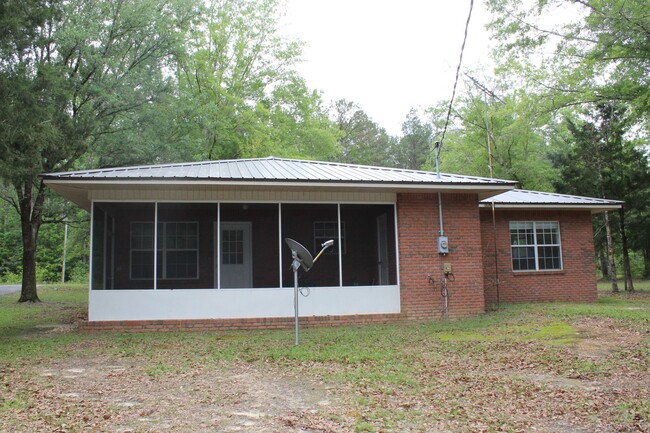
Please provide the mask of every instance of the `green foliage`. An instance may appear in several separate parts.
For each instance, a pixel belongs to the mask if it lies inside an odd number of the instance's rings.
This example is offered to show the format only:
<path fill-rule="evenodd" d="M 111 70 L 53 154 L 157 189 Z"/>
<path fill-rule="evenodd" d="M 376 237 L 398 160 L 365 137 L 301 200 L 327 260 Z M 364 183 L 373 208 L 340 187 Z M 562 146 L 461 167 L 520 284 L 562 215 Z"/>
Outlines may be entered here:
<path fill-rule="evenodd" d="M 639 141 L 628 138 L 628 132 L 632 121 L 626 108 L 622 105 L 602 104 L 582 113 L 565 117 L 566 133 L 558 135 L 555 142 L 555 149 L 552 155 L 553 162 L 559 173 L 559 177 L 554 181 L 557 191 L 564 193 L 624 200 L 625 229 L 631 233 L 630 240 L 631 247 L 640 251 L 645 260 L 644 273 L 650 270 L 650 265 L 647 260 L 650 256 L 650 231 L 647 227 L 650 214 L 650 162 Z M 605 243 L 603 231 L 597 231 L 596 246 L 602 248 Z"/>
<path fill-rule="evenodd" d="M 178 69 L 177 76 L 179 88 L 173 112 L 182 114 L 184 121 L 175 123 L 175 134 L 182 137 L 194 159 L 229 159 L 270 155 L 332 159 L 338 157 L 337 132 L 327 117 L 318 93 L 308 89 L 303 79 L 296 74 L 294 67 L 301 53 L 299 44 L 279 36 L 279 4 L 277 0 L 245 0 L 239 1 L 217 0 L 206 4 L 194 25 L 185 44 L 186 53 Z"/>
<path fill-rule="evenodd" d="M 98 145 L 107 134 L 125 129 L 130 123 L 130 116 L 169 90 L 169 78 L 165 71 L 171 66 L 186 28 L 193 15 L 193 2 L 182 0 L 167 2 L 153 0 L 48 2 L 33 1 L 23 2 L 10 0 L 2 3 L 0 17 L 0 106 L 0 180 L 11 188 L 3 196 L 18 212 L 21 218 L 23 255 L 23 287 L 21 301 L 38 301 L 36 286 L 37 273 L 35 268 L 38 233 L 47 211 L 46 192 L 39 174 L 72 168 L 92 147 Z M 47 277 L 52 270 L 45 269 L 40 276 Z"/>
<path fill-rule="evenodd" d="M 501 65 L 504 72 L 514 73 L 523 78 L 530 93 L 538 95 L 539 108 L 553 110 L 578 104 L 627 101 L 633 106 L 635 118 L 646 126 L 650 109 L 650 90 L 647 71 L 650 64 L 650 46 L 647 35 L 650 22 L 647 12 L 647 2 L 640 0 L 595 0 L 575 2 L 569 0 L 531 1 L 505 0 L 491 0 L 486 3 L 494 18 L 490 26 L 493 36 L 499 44 L 494 57 Z"/>
<path fill-rule="evenodd" d="M 300 45 L 278 35 L 279 2 L 275 0 L 216 0 L 205 3 L 180 0 L 38 2 L 9 1 L 0 4 L 0 96 L 0 149 L 0 178 L 7 187 L 1 194 L 17 211 L 31 236 L 19 237 L 26 253 L 22 265 L 16 264 L 16 231 L 0 228 L 2 274 L 13 275 L 22 271 L 30 289 L 23 293 L 25 300 L 37 301 L 36 280 L 53 280 L 60 269 L 62 247 L 59 229 L 45 229 L 38 239 L 42 221 L 60 220 L 65 216 L 88 229 L 79 216 L 46 193 L 38 174 L 61 170 L 203 159 L 253 157 L 271 155 L 329 160 L 339 158 L 338 130 L 328 118 L 319 94 L 309 89 L 293 68 L 300 55 Z M 72 232 L 67 275 L 81 280 L 86 267 L 87 237 Z M 37 239 L 42 245 L 42 252 L 36 253 Z"/>
<path fill-rule="evenodd" d="M 396 163 L 395 156 L 397 149 L 397 139 L 387 134 L 387 132 L 377 124 L 355 103 L 343 99 L 333 103 L 333 120 L 341 132 L 339 143 L 341 149 L 340 162 L 368 165 L 393 167 Z"/>
<path fill-rule="evenodd" d="M 546 125 L 550 120 L 549 116 L 541 116 L 535 112 L 534 102 L 523 92 L 507 90 L 508 82 L 497 85 L 495 90 L 489 91 L 483 87 L 476 88 L 472 85 L 468 85 L 466 96 L 458 98 L 455 104 L 455 114 L 458 119 L 446 136 L 441 153 L 441 163 L 442 171 L 447 172 L 490 177 L 490 151 L 492 156 L 492 176 L 498 178 L 516 180 L 521 188 L 546 191 L 552 191 L 552 179 L 557 175 L 548 156 Z M 442 123 L 439 116 L 446 115 L 440 108 L 433 108 L 429 111 L 438 118 L 437 123 Z"/>
<path fill-rule="evenodd" d="M 411 109 L 402 125 L 402 136 L 396 148 L 397 167 L 417 170 L 423 169 L 431 154 L 434 135 L 433 130 L 433 126 L 429 123 L 421 119 L 416 109 Z"/>
<path fill-rule="evenodd" d="M 17 275 L 21 270 L 21 255 L 19 254 L 21 242 L 20 222 L 17 214 L 10 206 L 5 203 L 0 201 L 0 281 L 6 281 L 6 275 Z M 7 281 L 9 282 L 14 283 L 14 281 Z"/>
<path fill-rule="evenodd" d="M 6 202 L 0 202 L 0 282 L 10 284 L 20 284 L 22 277 L 21 249 L 21 228 L 18 214 Z M 64 224 L 56 214 L 51 216 L 57 218 L 57 222 L 43 225 L 39 235 L 39 247 L 36 258 L 37 264 L 37 283 L 61 282 L 61 275 L 63 254 Z M 68 232 L 66 262 L 66 281 L 87 282 L 89 230 L 85 212 L 78 209 L 72 212 L 68 221 Z"/>

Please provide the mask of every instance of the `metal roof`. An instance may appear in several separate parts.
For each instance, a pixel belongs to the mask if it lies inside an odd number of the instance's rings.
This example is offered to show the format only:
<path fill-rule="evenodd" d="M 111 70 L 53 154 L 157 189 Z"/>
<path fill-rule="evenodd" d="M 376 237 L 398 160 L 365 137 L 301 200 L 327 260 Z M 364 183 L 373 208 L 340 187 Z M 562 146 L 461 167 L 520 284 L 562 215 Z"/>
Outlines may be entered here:
<path fill-rule="evenodd" d="M 494 201 L 496 208 L 558 208 L 587 209 L 596 212 L 621 208 L 623 201 L 578 196 L 527 190 L 513 189 L 480 201 L 480 207 L 489 207 Z"/>
<path fill-rule="evenodd" d="M 183 180 L 264 182 L 349 183 L 392 184 L 475 185 L 498 186 L 506 187 L 515 185 L 514 181 L 440 173 L 440 178 L 433 172 L 337 163 L 331 162 L 299 160 L 268 157 L 269 158 L 212 161 L 102 169 L 44 174 L 43 178 L 47 180 L 116 181 L 166 181 Z"/>

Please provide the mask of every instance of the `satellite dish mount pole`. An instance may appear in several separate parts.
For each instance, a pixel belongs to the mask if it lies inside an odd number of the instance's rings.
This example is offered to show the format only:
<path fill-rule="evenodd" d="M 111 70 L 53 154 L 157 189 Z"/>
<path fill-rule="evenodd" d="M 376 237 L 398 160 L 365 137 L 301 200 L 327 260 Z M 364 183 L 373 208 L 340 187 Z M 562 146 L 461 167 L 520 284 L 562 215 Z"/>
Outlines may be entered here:
<path fill-rule="evenodd" d="M 298 251 L 292 250 L 292 259 L 293 257 L 292 267 L 294 275 L 294 304 L 295 326 L 295 346 L 299 346 L 299 300 L 298 295 L 299 291 L 298 284 L 298 270 L 302 264 L 302 260 L 298 256 Z"/>

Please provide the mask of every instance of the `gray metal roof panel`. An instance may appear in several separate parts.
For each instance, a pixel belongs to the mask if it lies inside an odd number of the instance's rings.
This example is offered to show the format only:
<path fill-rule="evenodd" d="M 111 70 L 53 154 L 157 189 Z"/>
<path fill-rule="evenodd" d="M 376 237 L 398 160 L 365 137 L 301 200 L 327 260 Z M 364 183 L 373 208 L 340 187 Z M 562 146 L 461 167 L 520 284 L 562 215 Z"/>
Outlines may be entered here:
<path fill-rule="evenodd" d="M 270 157 L 269 158 L 211 161 L 187 163 L 102 169 L 44 174 L 45 179 L 94 181 L 92 180 L 175 180 L 256 181 L 330 182 L 405 183 L 448 184 L 473 184 L 514 185 L 513 181 L 441 173 L 439 180 L 433 172 L 316 161 L 285 159 Z"/>
<path fill-rule="evenodd" d="M 622 201 L 571 195 L 514 189 L 502 193 L 490 198 L 482 200 L 480 204 L 488 205 L 493 202 L 498 205 L 511 205 L 515 206 L 538 205 L 558 205 L 577 206 L 594 207 L 603 206 L 616 207 L 622 205 Z"/>

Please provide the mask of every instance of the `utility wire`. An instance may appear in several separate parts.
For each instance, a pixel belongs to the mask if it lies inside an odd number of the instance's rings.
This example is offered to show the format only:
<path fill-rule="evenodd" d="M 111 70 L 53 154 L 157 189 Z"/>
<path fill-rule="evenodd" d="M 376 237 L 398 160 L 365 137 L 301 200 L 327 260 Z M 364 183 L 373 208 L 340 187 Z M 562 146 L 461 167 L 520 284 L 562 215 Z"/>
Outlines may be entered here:
<path fill-rule="evenodd" d="M 474 2 L 474 0 L 470 0 L 470 7 L 465 27 L 463 43 L 462 43 L 458 65 L 456 70 L 456 74 L 453 89 L 452 96 L 449 103 L 448 111 L 442 135 L 438 149 L 438 153 L 442 149 L 443 143 L 445 137 L 449 122 L 453 103 L 455 96 L 461 68 L 463 56 L 467 38 L 469 25 L 472 13 Z"/>

